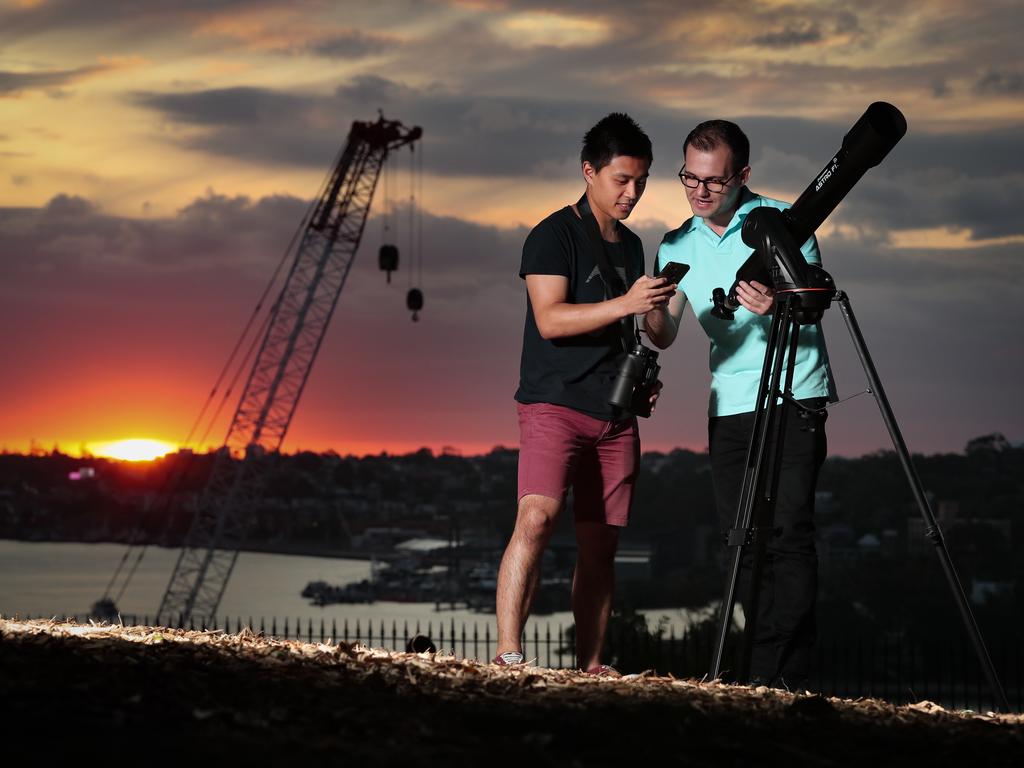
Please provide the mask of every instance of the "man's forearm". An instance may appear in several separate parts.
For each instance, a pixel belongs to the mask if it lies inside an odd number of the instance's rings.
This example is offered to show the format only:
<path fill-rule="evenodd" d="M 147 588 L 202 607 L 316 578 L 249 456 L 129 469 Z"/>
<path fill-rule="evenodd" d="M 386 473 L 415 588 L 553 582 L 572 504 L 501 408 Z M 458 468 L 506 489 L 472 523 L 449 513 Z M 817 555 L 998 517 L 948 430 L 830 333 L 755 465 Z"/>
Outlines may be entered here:
<path fill-rule="evenodd" d="M 621 319 L 629 314 L 622 296 L 596 303 L 573 304 L 566 302 L 554 303 L 545 308 L 543 312 L 535 313 L 538 329 L 542 337 L 546 339 L 562 338 L 590 333 L 604 328 Z"/>
<path fill-rule="evenodd" d="M 644 323 L 648 337 L 652 343 L 660 349 L 664 349 L 671 345 L 677 335 L 677 324 L 666 307 L 658 307 L 645 314 Z"/>

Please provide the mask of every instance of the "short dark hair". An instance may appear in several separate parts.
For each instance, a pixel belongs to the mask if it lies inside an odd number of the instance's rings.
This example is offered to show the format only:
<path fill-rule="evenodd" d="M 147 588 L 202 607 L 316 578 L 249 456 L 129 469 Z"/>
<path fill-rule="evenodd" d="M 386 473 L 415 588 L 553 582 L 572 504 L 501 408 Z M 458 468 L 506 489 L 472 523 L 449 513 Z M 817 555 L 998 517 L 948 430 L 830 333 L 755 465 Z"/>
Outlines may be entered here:
<path fill-rule="evenodd" d="M 683 151 L 684 158 L 688 146 L 692 144 L 695 148 L 701 151 L 711 151 L 723 143 L 731 150 L 736 166 L 731 170 L 735 172 L 749 164 L 749 155 L 750 147 L 749 140 L 737 124 L 726 120 L 709 120 L 699 124 L 688 134 L 684 142 Z"/>
<path fill-rule="evenodd" d="M 624 113 L 611 113 L 594 125 L 583 137 L 583 144 L 580 157 L 582 162 L 589 162 L 597 172 L 609 164 L 615 156 L 626 156 L 646 159 L 650 166 L 653 161 L 652 145 L 648 136 L 633 119 Z"/>

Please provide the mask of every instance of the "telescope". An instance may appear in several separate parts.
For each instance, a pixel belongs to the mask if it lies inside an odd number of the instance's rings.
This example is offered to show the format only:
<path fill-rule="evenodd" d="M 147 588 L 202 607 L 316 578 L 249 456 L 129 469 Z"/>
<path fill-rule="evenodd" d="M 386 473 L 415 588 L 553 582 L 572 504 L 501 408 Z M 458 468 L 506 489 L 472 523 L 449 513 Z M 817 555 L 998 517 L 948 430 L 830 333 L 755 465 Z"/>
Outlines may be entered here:
<path fill-rule="evenodd" d="M 753 280 L 772 285 L 779 300 L 788 292 L 799 292 L 801 299 L 798 321 L 806 323 L 815 322 L 829 305 L 835 290 L 831 277 L 819 266 L 806 264 L 799 248 L 817 229 L 867 171 L 880 163 L 905 134 L 907 129 L 906 119 L 896 107 L 885 102 L 873 102 L 845 136 L 840 148 L 789 209 L 783 211 L 766 207 L 755 208 L 746 216 L 742 229 L 742 240 L 755 250 L 737 272 L 735 281 L 727 293 L 722 287 L 714 289 L 712 314 L 719 319 L 730 320 L 738 307 L 737 286 L 741 280 L 749 282 Z"/>

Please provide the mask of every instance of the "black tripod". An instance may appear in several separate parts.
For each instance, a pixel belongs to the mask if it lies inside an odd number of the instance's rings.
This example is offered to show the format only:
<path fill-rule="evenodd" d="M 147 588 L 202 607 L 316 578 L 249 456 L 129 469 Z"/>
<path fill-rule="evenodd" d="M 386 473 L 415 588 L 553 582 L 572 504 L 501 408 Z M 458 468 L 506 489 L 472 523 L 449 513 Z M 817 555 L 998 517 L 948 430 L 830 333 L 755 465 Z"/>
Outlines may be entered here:
<path fill-rule="evenodd" d="M 750 578 L 750 601 L 745 607 L 746 622 L 740 655 L 739 682 L 747 680 L 757 615 L 759 586 L 767 539 L 771 531 L 782 460 L 784 431 L 787 409 L 793 407 L 806 408 L 795 401 L 791 390 L 801 325 L 815 323 L 833 300 L 838 302 L 869 383 L 925 524 L 925 534 L 934 546 L 953 596 L 996 701 L 1007 712 L 1010 708 L 946 546 L 942 533 L 925 497 L 922 486 L 868 351 L 846 294 L 833 288 L 816 287 L 781 290 L 776 293 L 774 312 L 756 401 L 757 407 L 734 526 L 727 534 L 727 545 L 734 549 L 718 625 L 711 677 L 720 678 L 723 655 L 735 603 L 737 587 L 746 547 L 755 547 Z M 769 435 L 774 435 L 772 453 L 768 457 Z M 784 387 L 780 389 L 784 364 L 786 373 Z"/>

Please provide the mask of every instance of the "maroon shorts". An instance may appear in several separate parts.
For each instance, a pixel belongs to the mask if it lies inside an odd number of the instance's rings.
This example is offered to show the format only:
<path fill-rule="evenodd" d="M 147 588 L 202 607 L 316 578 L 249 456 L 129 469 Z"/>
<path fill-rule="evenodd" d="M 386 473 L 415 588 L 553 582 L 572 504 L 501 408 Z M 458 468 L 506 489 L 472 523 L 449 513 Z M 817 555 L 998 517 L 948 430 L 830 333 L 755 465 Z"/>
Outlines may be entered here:
<path fill-rule="evenodd" d="M 596 521 L 618 526 L 627 525 L 640 460 L 640 444 L 635 417 L 619 421 L 606 421 L 591 417 L 564 406 L 543 403 L 535 404 L 517 404 L 521 438 L 518 471 L 518 500 L 531 493 L 563 501 L 569 488 L 573 487 L 575 520 L 580 521 Z"/>

